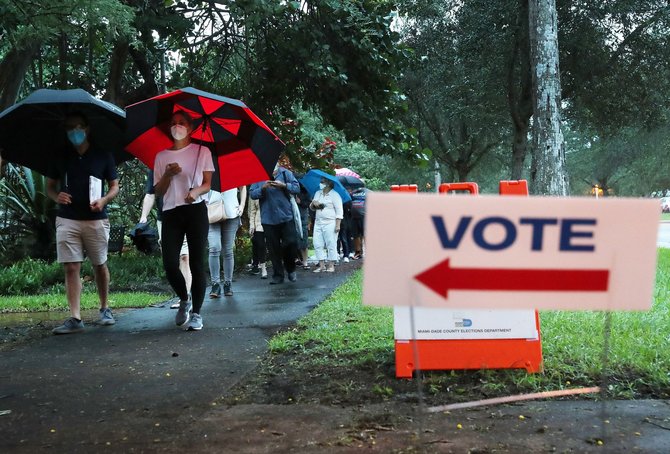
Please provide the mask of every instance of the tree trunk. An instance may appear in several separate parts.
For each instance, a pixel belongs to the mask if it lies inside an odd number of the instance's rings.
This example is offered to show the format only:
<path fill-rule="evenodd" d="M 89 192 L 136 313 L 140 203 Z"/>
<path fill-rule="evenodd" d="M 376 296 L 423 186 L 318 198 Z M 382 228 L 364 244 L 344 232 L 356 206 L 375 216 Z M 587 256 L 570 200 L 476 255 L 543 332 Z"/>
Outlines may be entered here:
<path fill-rule="evenodd" d="M 122 80 L 128 55 L 129 45 L 127 40 L 121 39 L 115 43 L 110 60 L 109 77 L 105 99 L 114 104 L 120 106 L 125 106 L 125 100 L 122 95 Z"/>
<path fill-rule="evenodd" d="M 59 89 L 67 89 L 68 76 L 67 65 L 67 58 L 68 54 L 67 50 L 67 36 L 63 33 L 61 33 L 58 38 L 59 70 Z"/>
<path fill-rule="evenodd" d="M 522 179 L 525 166 L 525 161 L 528 149 L 528 134 L 533 111 L 532 96 L 532 80 L 530 64 L 529 34 L 528 19 L 528 0 L 519 0 L 519 13 L 516 24 L 515 38 L 508 69 L 508 84 L 507 88 L 509 108 L 513 126 L 512 161 L 511 178 L 517 180 Z"/>
<path fill-rule="evenodd" d="M 531 185 L 534 194 L 568 196 L 568 181 L 565 160 L 564 140 L 561 129 L 561 94 L 557 29 L 557 14 L 555 0 L 529 0 L 530 45 L 531 63 L 533 82 L 533 109 Z"/>
<path fill-rule="evenodd" d="M 31 40 L 19 48 L 12 48 L 0 62 L 0 111 L 5 109 L 15 103 L 26 73 L 34 57 L 35 53 L 39 50 L 41 42 L 36 40 Z"/>

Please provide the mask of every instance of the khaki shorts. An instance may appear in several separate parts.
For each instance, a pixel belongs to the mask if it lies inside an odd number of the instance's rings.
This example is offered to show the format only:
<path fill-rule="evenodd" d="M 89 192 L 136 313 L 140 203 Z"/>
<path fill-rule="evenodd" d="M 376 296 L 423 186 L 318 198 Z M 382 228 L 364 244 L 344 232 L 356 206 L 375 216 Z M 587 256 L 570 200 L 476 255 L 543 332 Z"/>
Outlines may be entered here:
<path fill-rule="evenodd" d="M 110 230 L 109 219 L 97 220 L 74 220 L 60 217 L 56 217 L 56 223 L 57 262 L 62 263 L 84 262 L 86 255 L 93 265 L 101 265 L 107 262 L 108 243 Z"/>
<path fill-rule="evenodd" d="M 180 256 L 188 256 L 189 254 L 188 245 L 187 240 L 185 235 L 184 238 L 182 246 L 180 252 Z M 157 227 L 159 239 L 158 240 L 159 246 L 161 245 L 162 235 L 161 236 L 162 221 L 157 221 Z"/>

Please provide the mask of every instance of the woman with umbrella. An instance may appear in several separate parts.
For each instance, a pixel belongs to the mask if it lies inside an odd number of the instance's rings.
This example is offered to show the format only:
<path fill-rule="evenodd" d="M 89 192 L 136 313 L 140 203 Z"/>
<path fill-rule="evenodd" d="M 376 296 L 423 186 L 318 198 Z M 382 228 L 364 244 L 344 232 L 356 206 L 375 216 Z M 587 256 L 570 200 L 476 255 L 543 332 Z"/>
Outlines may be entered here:
<path fill-rule="evenodd" d="M 343 210 L 342 199 L 338 193 L 333 190 L 334 186 L 334 182 L 328 178 L 322 177 L 319 186 L 319 190 L 315 193 L 309 208 L 315 211 L 315 216 L 313 232 L 313 243 L 317 260 L 320 262 L 314 272 L 335 272 L 334 266 L 338 259 L 337 244 L 337 238 L 343 216 Z M 330 262 L 328 266 L 324 266 L 327 259 Z"/>
<path fill-rule="evenodd" d="M 163 263 L 169 283 L 180 298 L 180 306 L 175 318 L 176 325 L 189 330 L 201 330 L 203 326 L 200 310 L 203 303 L 206 289 L 205 260 L 204 254 L 209 226 L 205 194 L 209 193 L 214 167 L 210 150 L 199 145 L 192 144 L 190 135 L 193 129 L 193 120 L 185 111 L 177 110 L 172 116 L 170 131 L 174 140 L 172 146 L 156 155 L 154 167 L 154 181 L 156 196 L 163 196 L 163 208 L 162 241 Z M 179 254 L 185 234 L 190 251 L 189 264 L 192 276 L 192 302 L 189 298 L 184 278 L 179 269 Z"/>

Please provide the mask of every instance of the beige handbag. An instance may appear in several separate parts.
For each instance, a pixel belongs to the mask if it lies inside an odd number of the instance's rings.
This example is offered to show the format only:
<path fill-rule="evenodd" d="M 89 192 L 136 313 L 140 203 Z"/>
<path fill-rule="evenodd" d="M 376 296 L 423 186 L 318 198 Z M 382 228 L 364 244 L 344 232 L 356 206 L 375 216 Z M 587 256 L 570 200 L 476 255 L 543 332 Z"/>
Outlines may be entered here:
<path fill-rule="evenodd" d="M 224 204 L 222 199 L 219 200 L 208 204 L 207 203 L 207 207 L 209 223 L 217 223 L 222 221 L 226 218 Z"/>

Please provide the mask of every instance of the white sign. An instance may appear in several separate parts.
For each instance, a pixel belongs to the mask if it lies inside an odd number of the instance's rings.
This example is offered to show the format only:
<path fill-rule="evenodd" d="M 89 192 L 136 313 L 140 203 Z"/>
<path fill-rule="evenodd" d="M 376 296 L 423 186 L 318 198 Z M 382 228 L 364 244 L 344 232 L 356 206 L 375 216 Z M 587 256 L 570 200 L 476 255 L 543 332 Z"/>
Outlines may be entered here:
<path fill-rule="evenodd" d="M 90 204 L 102 197 L 102 180 L 94 176 L 90 176 L 89 181 L 89 198 Z"/>
<path fill-rule="evenodd" d="M 490 310 L 470 309 L 456 310 L 415 307 L 394 307 L 394 338 L 398 340 L 459 339 L 539 339 L 539 334 L 536 328 L 535 310 Z"/>
<path fill-rule="evenodd" d="M 647 310 L 652 301 L 656 265 L 656 242 L 659 218 L 658 202 L 650 199 L 607 199 L 481 196 L 398 193 L 370 193 L 366 202 L 366 253 L 363 299 L 367 305 L 507 309 L 560 309 Z"/>

